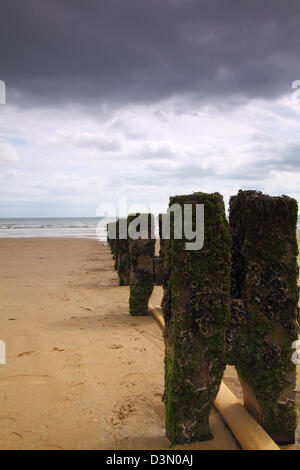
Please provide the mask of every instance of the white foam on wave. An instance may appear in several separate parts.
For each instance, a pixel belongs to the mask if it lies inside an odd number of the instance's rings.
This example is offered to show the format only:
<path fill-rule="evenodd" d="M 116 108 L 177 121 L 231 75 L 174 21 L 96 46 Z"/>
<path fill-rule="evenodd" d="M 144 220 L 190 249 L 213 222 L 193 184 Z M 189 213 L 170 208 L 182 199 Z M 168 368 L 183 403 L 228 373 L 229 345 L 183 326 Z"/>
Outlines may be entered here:
<path fill-rule="evenodd" d="M 0 238 L 17 238 L 40 237 L 53 237 L 88 238 L 97 239 L 96 227 L 101 218 L 35 218 L 29 218 L 27 219 L 23 218 L 21 219 L 0 219 Z M 101 229 L 99 238 L 102 242 L 106 240 L 106 231 Z"/>

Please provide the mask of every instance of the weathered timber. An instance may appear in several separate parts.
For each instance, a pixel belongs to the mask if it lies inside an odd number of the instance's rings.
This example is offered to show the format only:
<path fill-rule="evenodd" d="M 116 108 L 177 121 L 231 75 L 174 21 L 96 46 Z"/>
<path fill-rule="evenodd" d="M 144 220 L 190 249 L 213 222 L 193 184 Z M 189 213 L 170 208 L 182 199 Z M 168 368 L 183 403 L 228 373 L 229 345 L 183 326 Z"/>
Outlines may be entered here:
<path fill-rule="evenodd" d="M 215 400 L 214 405 L 220 413 L 243 450 L 281 450 L 254 418 L 250 415 L 241 403 L 222 381 L 220 387 L 219 391 Z M 165 323 L 159 306 L 154 306 L 150 304 L 148 309 L 163 332 L 165 328 Z M 197 446 L 193 448 L 197 450 Z"/>
<path fill-rule="evenodd" d="M 164 295 L 162 304 L 165 323 L 165 387 L 166 431 L 172 445 L 188 442 L 212 439 L 212 434 L 209 427 L 209 417 L 211 408 L 219 389 L 226 363 L 225 333 L 230 319 L 230 251 L 231 241 L 222 196 L 218 194 L 196 193 L 188 196 L 178 196 L 170 198 L 170 206 L 177 203 L 183 208 L 185 204 L 204 204 L 205 220 L 204 235 L 205 239 L 203 248 L 198 250 L 185 250 L 185 237 L 181 240 L 174 238 L 174 219 L 171 215 L 171 240 L 164 240 L 164 268 L 163 279 Z M 193 210 L 193 221 L 195 224 L 195 215 Z"/>
<path fill-rule="evenodd" d="M 163 265 L 163 261 L 162 257 L 158 256 L 154 256 L 153 261 L 154 280 L 154 284 L 157 285 L 161 285 L 162 283 L 162 275 Z"/>
<path fill-rule="evenodd" d="M 296 237 L 297 211 L 297 201 L 287 196 L 271 197 L 256 191 L 239 191 L 238 195 L 230 198 L 230 225 L 232 240 L 232 255 L 231 292 L 233 300 L 231 326 L 226 334 L 230 345 L 229 358 L 231 363 L 236 366 L 244 395 L 244 403 L 247 408 L 276 442 L 283 444 L 294 442 L 297 422 L 295 400 L 295 388 L 296 368 L 291 359 L 293 341 L 297 340 L 298 332 L 296 320 L 299 294 L 297 285 L 298 273 L 297 257 L 298 251 Z"/>
<path fill-rule="evenodd" d="M 111 252 L 114 260 L 114 268 L 117 269 L 118 259 L 117 260 L 118 250 L 117 227 L 117 221 L 115 222 L 111 222 L 107 224 L 107 241 L 110 247 Z"/>
<path fill-rule="evenodd" d="M 134 224 L 137 219 L 141 221 L 142 225 L 142 230 L 139 237 L 136 239 L 129 238 L 130 262 L 130 293 L 129 306 L 130 314 L 134 316 L 140 316 L 149 315 L 148 308 L 148 302 L 152 293 L 154 284 L 153 273 L 153 260 L 155 249 L 155 239 L 153 233 L 154 219 L 152 214 L 137 214 L 128 216 L 128 220 L 129 236 L 130 234 L 130 223 Z"/>
<path fill-rule="evenodd" d="M 117 268 L 119 279 L 119 286 L 130 286 L 130 262 L 129 243 L 127 227 L 128 227 L 128 219 L 119 219 L 117 227 L 119 229 L 118 234 L 118 257 Z M 123 234 L 120 228 L 121 224 L 123 224 Z"/>

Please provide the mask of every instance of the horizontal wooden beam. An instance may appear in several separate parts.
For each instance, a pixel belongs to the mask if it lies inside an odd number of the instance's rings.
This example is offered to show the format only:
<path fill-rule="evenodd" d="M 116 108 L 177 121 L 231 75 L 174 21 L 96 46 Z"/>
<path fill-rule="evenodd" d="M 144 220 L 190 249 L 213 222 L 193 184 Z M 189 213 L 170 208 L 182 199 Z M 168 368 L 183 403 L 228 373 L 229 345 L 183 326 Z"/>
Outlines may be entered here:
<path fill-rule="evenodd" d="M 245 450 L 281 450 L 278 446 L 254 418 L 246 409 L 238 399 L 225 384 L 222 380 L 219 391 L 214 403 L 215 406 L 229 427 L 231 431 L 241 446 Z"/>
<path fill-rule="evenodd" d="M 251 416 L 238 399 L 223 382 L 222 382 L 217 396 L 214 403 L 215 406 L 225 421 L 243 450 L 281 450 L 278 446 L 271 438 L 255 419 Z M 149 311 L 163 331 L 165 324 L 161 307 L 154 306 L 149 303 Z"/>
<path fill-rule="evenodd" d="M 161 307 L 151 305 L 150 303 L 148 306 L 150 312 L 162 330 L 164 329 L 165 324 L 163 316 Z"/>

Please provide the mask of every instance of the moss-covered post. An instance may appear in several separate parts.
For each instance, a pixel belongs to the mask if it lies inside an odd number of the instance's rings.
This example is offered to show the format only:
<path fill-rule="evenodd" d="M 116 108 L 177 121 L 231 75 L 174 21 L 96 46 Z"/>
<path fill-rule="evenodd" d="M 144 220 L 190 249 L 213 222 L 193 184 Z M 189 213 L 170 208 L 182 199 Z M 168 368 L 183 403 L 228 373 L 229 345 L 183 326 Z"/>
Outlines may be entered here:
<path fill-rule="evenodd" d="M 129 304 L 130 314 L 136 316 L 149 315 L 148 308 L 148 303 L 153 290 L 153 260 L 155 248 L 155 238 L 153 232 L 154 220 L 152 214 L 137 214 L 128 216 L 128 227 L 130 233 L 130 224 L 135 223 L 138 219 L 141 223 L 143 229 L 137 239 L 133 239 L 129 237 L 130 259 L 130 295 Z"/>
<path fill-rule="evenodd" d="M 165 323 L 165 386 L 166 432 L 172 444 L 212 439 L 209 423 L 210 411 L 218 391 L 226 364 L 226 354 L 225 335 L 230 316 L 230 249 L 231 241 L 221 194 L 196 193 L 192 195 L 171 197 L 169 206 L 179 204 L 183 210 L 184 204 L 191 204 L 193 208 L 193 230 L 196 223 L 195 209 L 197 204 L 204 204 L 204 246 L 197 250 L 185 250 L 186 239 L 174 239 L 174 217 L 171 217 L 171 239 L 164 242 L 164 268 L 163 285 L 164 289 L 163 308 Z"/>
<path fill-rule="evenodd" d="M 153 261 L 153 266 L 154 280 L 154 284 L 157 285 L 161 285 L 162 283 L 162 275 L 163 265 L 163 261 L 162 257 L 158 256 L 154 256 Z"/>
<path fill-rule="evenodd" d="M 292 361 L 292 344 L 297 338 L 298 331 L 296 326 L 298 295 L 297 281 L 298 277 L 296 229 L 297 219 L 297 201 L 286 196 L 271 197 L 256 191 L 239 191 L 238 195 L 230 199 L 230 225 L 232 240 L 232 293 L 233 301 L 233 316 L 235 324 L 228 333 L 232 346 L 230 357 L 231 363 L 236 366 L 244 394 L 244 404 L 276 442 L 284 444 L 294 442 L 296 425 L 295 386 L 296 368 Z"/>
<path fill-rule="evenodd" d="M 159 251 L 159 255 L 154 257 L 153 260 L 154 280 L 154 284 L 157 285 L 161 285 L 162 283 L 163 269 L 163 253 L 164 241 L 162 231 L 162 218 L 167 214 L 158 214 L 159 239 L 160 247 Z"/>
<path fill-rule="evenodd" d="M 129 241 L 127 231 L 127 219 L 119 219 L 117 228 L 119 229 L 118 234 L 118 260 L 116 264 L 116 268 L 118 272 L 120 286 L 126 286 L 130 285 L 130 273 L 129 250 Z M 122 231 L 120 229 L 121 224 L 123 224 Z M 121 237 L 126 235 L 126 239 Z"/>
<path fill-rule="evenodd" d="M 116 236 L 114 240 L 113 241 L 113 250 L 114 268 L 117 272 L 118 271 L 119 255 L 119 219 L 115 222 L 112 223 L 115 224 L 115 232 Z"/>
<path fill-rule="evenodd" d="M 107 224 L 107 241 L 110 247 L 111 252 L 114 260 L 115 260 L 114 267 L 116 270 L 117 268 L 117 258 L 118 248 L 117 231 L 117 222 L 111 222 Z"/>

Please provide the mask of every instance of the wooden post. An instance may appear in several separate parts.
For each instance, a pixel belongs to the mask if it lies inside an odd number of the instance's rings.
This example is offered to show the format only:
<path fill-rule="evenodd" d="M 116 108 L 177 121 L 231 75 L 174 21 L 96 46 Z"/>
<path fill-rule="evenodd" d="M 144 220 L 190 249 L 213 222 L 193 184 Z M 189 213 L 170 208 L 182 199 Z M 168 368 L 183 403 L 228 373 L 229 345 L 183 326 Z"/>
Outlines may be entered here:
<path fill-rule="evenodd" d="M 137 214 L 128 216 L 129 243 L 130 253 L 130 295 L 129 304 L 130 314 L 136 316 L 149 315 L 148 308 L 148 302 L 153 290 L 153 260 L 155 249 L 155 238 L 153 233 L 154 219 L 152 214 Z M 146 234 L 141 232 L 139 238 L 135 239 L 130 238 L 130 223 L 134 224 L 138 219 L 145 229 L 146 226 Z"/>
<path fill-rule="evenodd" d="M 129 247 L 129 243 L 127 227 L 128 226 L 127 219 L 119 219 L 117 227 L 120 231 L 120 224 L 123 224 L 124 236 L 126 231 L 126 238 L 121 238 L 119 230 L 118 233 L 118 257 L 117 268 L 119 279 L 119 286 L 126 286 L 130 285 L 130 262 Z"/>
<path fill-rule="evenodd" d="M 116 237 L 117 237 L 117 222 L 111 222 L 107 224 L 107 241 L 110 247 L 111 252 L 114 260 L 114 268 L 117 269 L 118 259 L 118 241 Z M 115 235 L 111 237 L 109 231 L 110 233 L 110 229 L 114 234 Z"/>
<path fill-rule="evenodd" d="M 184 204 L 191 204 L 195 210 L 196 204 L 204 204 L 205 221 L 204 228 L 205 241 L 202 249 L 189 251 L 185 249 L 186 239 L 174 239 L 174 218 L 171 216 L 171 239 L 164 242 L 164 271 L 163 282 L 164 290 L 163 309 L 165 324 L 165 389 L 166 431 L 172 445 L 195 441 L 213 439 L 209 426 L 210 411 L 219 389 L 226 363 L 225 333 L 230 317 L 229 297 L 230 293 L 230 247 L 231 243 L 228 224 L 226 220 L 223 199 L 220 194 L 196 193 L 188 196 L 178 196 L 170 198 L 170 205 L 179 204 L 183 210 Z M 193 222 L 195 226 L 195 213 L 193 209 Z"/>
<path fill-rule="evenodd" d="M 220 387 L 220 388 L 214 403 L 214 405 L 222 416 L 236 439 L 244 450 L 281 450 L 270 437 L 251 415 L 247 411 L 236 397 L 222 381 Z M 154 306 L 150 304 L 149 306 L 149 310 L 160 327 L 164 332 L 165 327 L 165 323 L 159 306 Z"/>
<path fill-rule="evenodd" d="M 230 198 L 230 225 L 232 240 L 232 296 L 235 300 L 232 305 L 232 325 L 228 332 L 232 345 L 230 356 L 231 363 L 236 366 L 244 395 L 244 403 L 247 408 L 276 442 L 281 444 L 294 443 L 296 424 L 295 388 L 296 368 L 292 361 L 292 342 L 297 339 L 298 331 L 296 323 L 298 298 L 299 298 L 297 283 L 298 276 L 296 231 L 297 217 L 297 201 L 286 196 L 271 197 L 256 191 L 239 191 L 238 195 Z"/>
<path fill-rule="evenodd" d="M 163 265 L 163 261 L 162 257 L 158 256 L 154 256 L 153 261 L 154 282 L 155 285 L 161 285 L 162 283 L 162 277 Z"/>

